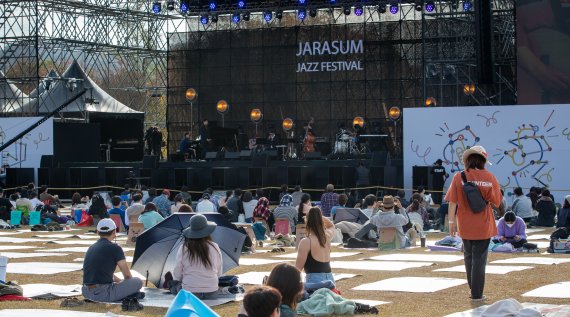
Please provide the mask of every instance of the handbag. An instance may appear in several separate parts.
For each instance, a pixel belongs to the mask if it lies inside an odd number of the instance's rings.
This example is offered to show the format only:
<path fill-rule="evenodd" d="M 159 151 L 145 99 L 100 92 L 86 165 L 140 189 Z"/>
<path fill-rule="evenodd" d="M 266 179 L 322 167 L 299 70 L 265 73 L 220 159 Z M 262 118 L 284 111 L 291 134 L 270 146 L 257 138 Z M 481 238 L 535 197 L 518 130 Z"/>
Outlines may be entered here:
<path fill-rule="evenodd" d="M 408 223 L 402 226 L 404 232 L 406 232 L 413 227 L 413 224 L 412 224 L 409 216 L 407 211 L 404 211 L 404 214 L 405 212 L 407 219 L 408 217 Z"/>

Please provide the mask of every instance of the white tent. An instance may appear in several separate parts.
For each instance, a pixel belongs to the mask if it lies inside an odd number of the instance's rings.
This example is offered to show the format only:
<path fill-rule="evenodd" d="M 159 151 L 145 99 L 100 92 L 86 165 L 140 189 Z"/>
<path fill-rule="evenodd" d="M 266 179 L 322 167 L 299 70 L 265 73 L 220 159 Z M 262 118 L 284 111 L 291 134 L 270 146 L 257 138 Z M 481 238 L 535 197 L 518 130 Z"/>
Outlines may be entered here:
<path fill-rule="evenodd" d="M 5 112 L 11 112 L 16 109 L 22 109 L 23 106 L 30 101 L 29 96 L 24 93 L 20 90 L 13 84 L 9 82 L 2 71 L 0 71 L 0 113 Z"/>

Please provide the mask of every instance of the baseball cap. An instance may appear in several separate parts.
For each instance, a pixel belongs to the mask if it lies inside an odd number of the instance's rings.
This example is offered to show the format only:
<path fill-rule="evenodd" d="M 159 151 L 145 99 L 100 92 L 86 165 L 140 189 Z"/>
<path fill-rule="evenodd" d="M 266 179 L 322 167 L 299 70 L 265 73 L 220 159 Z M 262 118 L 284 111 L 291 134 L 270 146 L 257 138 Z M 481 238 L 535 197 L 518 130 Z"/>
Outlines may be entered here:
<path fill-rule="evenodd" d="M 116 226 L 115 222 L 111 219 L 110 218 L 106 218 L 101 220 L 100 220 L 97 226 L 97 231 L 100 232 L 105 233 L 110 232 L 114 230 L 116 230 Z"/>

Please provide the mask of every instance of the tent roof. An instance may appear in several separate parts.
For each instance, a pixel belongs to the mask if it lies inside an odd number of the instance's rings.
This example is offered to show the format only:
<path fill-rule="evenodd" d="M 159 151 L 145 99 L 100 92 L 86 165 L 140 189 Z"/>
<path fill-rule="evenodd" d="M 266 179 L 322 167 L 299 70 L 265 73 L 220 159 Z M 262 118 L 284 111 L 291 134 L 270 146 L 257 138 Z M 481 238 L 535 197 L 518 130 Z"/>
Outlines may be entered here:
<path fill-rule="evenodd" d="M 47 75 L 45 80 L 43 81 L 45 82 L 40 83 L 38 87 L 30 92 L 30 97 L 33 98 L 37 98 L 39 94 L 40 95 L 46 90 L 45 87 L 47 80 L 51 79 L 50 84 L 54 82 L 56 80 L 60 78 L 59 74 L 55 69 L 51 69 Z"/>
<path fill-rule="evenodd" d="M 59 80 L 54 80 L 49 90 L 43 91 L 38 98 L 32 99 L 29 103 L 24 106 L 24 111 L 29 111 L 36 110 L 39 104 L 39 113 L 49 113 L 53 111 L 67 100 L 71 99 L 74 96 L 84 87 L 88 91 L 81 97 L 66 107 L 62 112 L 80 112 L 84 111 L 93 112 L 123 114 L 143 114 L 134 110 L 121 103 L 108 94 L 101 88 L 90 78 L 86 74 L 77 61 L 74 61 L 63 74 Z M 85 103 L 89 99 L 93 99 L 95 103 Z"/>
<path fill-rule="evenodd" d="M 8 112 L 12 111 L 16 109 L 22 108 L 22 106 L 30 101 L 30 98 L 13 84 L 9 82 L 2 71 L 0 71 L 0 112 Z"/>

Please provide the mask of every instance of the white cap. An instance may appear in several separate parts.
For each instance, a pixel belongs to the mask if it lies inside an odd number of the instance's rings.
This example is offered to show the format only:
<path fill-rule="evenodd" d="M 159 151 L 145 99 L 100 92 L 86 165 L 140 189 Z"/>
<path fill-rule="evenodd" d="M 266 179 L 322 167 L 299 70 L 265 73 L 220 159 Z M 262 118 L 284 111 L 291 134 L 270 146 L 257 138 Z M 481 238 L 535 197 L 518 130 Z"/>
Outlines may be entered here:
<path fill-rule="evenodd" d="M 97 226 L 97 231 L 100 232 L 105 233 L 110 232 L 114 230 L 116 230 L 116 226 L 115 222 L 111 219 L 110 218 L 106 218 L 101 220 L 100 220 Z"/>

